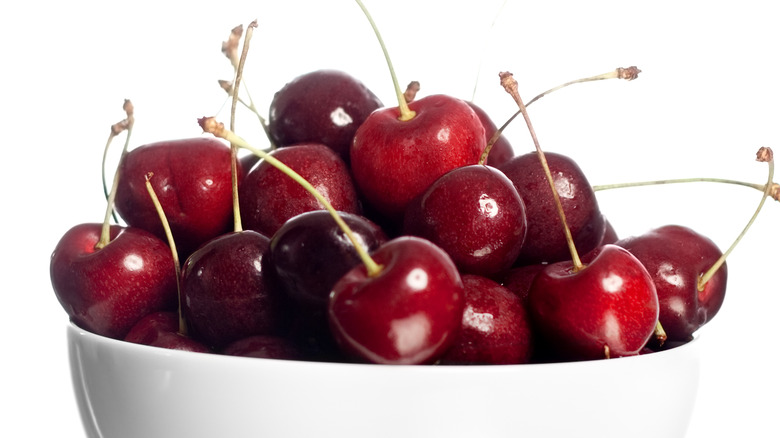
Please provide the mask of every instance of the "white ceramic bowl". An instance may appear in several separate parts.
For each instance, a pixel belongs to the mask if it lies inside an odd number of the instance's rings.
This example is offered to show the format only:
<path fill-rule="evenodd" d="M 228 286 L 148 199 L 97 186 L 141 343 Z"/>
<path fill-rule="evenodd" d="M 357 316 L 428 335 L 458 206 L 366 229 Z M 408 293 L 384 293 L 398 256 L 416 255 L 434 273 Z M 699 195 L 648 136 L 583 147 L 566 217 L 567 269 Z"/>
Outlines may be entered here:
<path fill-rule="evenodd" d="M 699 369 L 697 341 L 666 351 L 636 357 L 573 363 L 494 366 L 394 366 L 301 362 L 224 356 L 168 350 L 104 338 L 70 325 L 67 331 L 74 388 L 87 436 L 108 438 L 199 437 L 319 437 L 360 438 L 465 437 L 632 437 L 673 438 L 685 435 L 697 393 Z"/>

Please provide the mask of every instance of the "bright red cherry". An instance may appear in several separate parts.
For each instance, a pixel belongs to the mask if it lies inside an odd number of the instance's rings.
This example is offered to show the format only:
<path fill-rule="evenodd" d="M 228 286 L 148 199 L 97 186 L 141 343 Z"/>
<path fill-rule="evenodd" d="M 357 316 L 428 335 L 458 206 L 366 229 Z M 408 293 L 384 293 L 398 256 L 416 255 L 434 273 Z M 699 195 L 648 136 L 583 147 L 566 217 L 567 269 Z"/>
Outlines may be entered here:
<path fill-rule="evenodd" d="M 159 216 L 150 198 L 145 184 L 147 174 L 152 173 L 151 183 L 169 222 L 180 257 L 184 258 L 205 242 L 229 230 L 232 223 L 232 184 L 230 147 L 213 137 L 199 137 L 154 143 L 132 149 L 123 159 L 118 170 L 120 174 L 116 197 L 116 211 L 130 225 L 150 231 L 162 239 L 166 239 Z M 240 178 L 243 178 L 243 170 L 239 165 Z"/>
<path fill-rule="evenodd" d="M 653 334 L 658 320 L 659 311 L 658 298 L 652 278 L 639 260 L 626 250 L 614 245 L 605 245 L 589 253 L 584 267 L 576 270 L 572 262 L 566 261 L 550 264 L 537 274 L 529 291 L 528 302 L 531 317 L 546 350 L 553 351 L 558 358 L 569 360 L 578 360 L 637 355 Z"/>
<path fill-rule="evenodd" d="M 74 226 L 63 235 L 52 253 L 50 263 L 50 277 L 55 294 L 73 322 L 84 329 L 103 336 L 120 339 L 143 317 L 156 311 L 177 309 L 176 279 L 174 262 L 168 245 L 150 233 L 137 228 L 114 226 L 110 228 L 111 242 L 101 249 L 95 249 L 100 238 L 103 224 L 87 223 Z"/>
<path fill-rule="evenodd" d="M 476 114 L 465 101 L 444 95 L 431 95 L 410 103 L 408 108 L 417 114 L 409 120 L 400 121 L 401 113 L 398 107 L 380 109 L 372 113 L 357 130 L 351 150 L 351 167 L 357 187 L 364 198 L 378 213 L 394 220 L 400 220 L 408 204 L 438 178 L 450 170 L 466 165 L 476 164 L 485 146 L 484 128 Z"/>
<path fill-rule="evenodd" d="M 369 275 L 364 265 L 351 269 L 333 288 L 329 302 L 329 319 L 333 335 L 347 354 L 369 362 L 385 364 L 421 364 L 434 362 L 450 347 L 460 327 L 463 311 L 463 284 L 457 269 L 445 252 L 428 241 L 413 237 L 400 237 L 387 242 L 370 255 L 382 270 L 374 276 Z"/>

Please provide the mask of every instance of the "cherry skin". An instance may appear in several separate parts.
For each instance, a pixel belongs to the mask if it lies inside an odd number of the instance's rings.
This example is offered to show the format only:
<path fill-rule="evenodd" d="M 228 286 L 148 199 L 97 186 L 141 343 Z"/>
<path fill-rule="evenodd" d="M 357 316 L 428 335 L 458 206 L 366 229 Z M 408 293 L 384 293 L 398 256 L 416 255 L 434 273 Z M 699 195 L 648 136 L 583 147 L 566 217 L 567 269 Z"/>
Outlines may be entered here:
<path fill-rule="evenodd" d="M 514 183 L 525 203 L 528 226 L 526 240 L 517 261 L 517 265 L 562 261 L 570 258 L 570 254 L 552 192 L 536 152 L 532 152 L 527 154 L 516 156 L 498 168 Z M 577 250 L 582 254 L 592 250 L 602 241 L 606 227 L 605 219 L 600 211 L 595 194 L 585 175 L 576 163 L 569 156 L 547 152 L 545 154 Z"/>
<path fill-rule="evenodd" d="M 327 210 L 318 210 L 300 214 L 287 221 L 272 237 L 270 243 L 270 261 L 282 287 L 290 297 L 302 306 L 318 308 L 324 315 L 330 293 L 334 284 L 348 271 L 361 263 L 360 259 L 351 241 L 346 236 Z M 339 211 L 339 214 L 365 249 L 370 253 L 388 240 L 381 228 L 364 217 Z"/>
<path fill-rule="evenodd" d="M 184 335 L 179 332 L 179 318 L 176 312 L 162 311 L 160 312 L 154 312 L 144 317 L 135 324 L 124 338 L 125 341 L 144 345 L 176 350 L 206 353 L 212 352 L 207 346 Z"/>
<path fill-rule="evenodd" d="M 466 165 L 476 164 L 485 147 L 484 129 L 476 114 L 465 101 L 444 95 L 433 95 L 411 102 L 408 107 L 417 113 L 411 120 L 405 121 L 398 120 L 401 114 L 398 107 L 384 108 L 373 112 L 357 130 L 351 149 L 351 168 L 357 186 L 363 197 L 379 214 L 395 221 L 400 221 L 408 204 L 438 178 L 452 169 Z"/>
<path fill-rule="evenodd" d="M 699 278 L 721 257 L 722 253 L 712 240 L 687 227 L 675 225 L 667 225 L 649 231 L 641 235 L 621 239 L 616 244 L 628 250 L 641 261 L 650 273 L 655 283 L 660 305 L 659 320 L 667 335 L 667 340 L 685 342 L 691 340 L 694 332 L 713 318 L 720 308 L 725 298 L 727 278 L 727 266 L 723 264 L 700 292 L 698 288 Z"/>
<path fill-rule="evenodd" d="M 279 336 L 263 335 L 255 335 L 232 342 L 220 352 L 224 355 L 258 358 L 289 360 L 302 360 L 306 359 L 306 354 L 299 346 L 290 340 Z"/>
<path fill-rule="evenodd" d="M 180 257 L 184 258 L 205 242 L 229 230 L 232 223 L 232 194 L 231 155 L 229 146 L 214 138 L 199 137 L 153 143 L 133 149 L 123 159 L 118 170 L 120 174 L 116 197 L 116 211 L 128 224 L 150 231 L 162 239 L 166 239 L 160 219 L 146 188 L 146 175 L 151 172 L 153 176 L 150 180 L 168 220 Z"/>
<path fill-rule="evenodd" d="M 219 349 L 236 340 L 254 335 L 279 334 L 286 330 L 289 320 L 290 305 L 273 276 L 273 269 L 267 265 L 270 239 L 254 231 L 246 230 L 226 234 L 208 242 L 191 255 L 182 266 L 181 285 L 183 304 L 183 314 L 192 337 L 215 349 Z"/>
<path fill-rule="evenodd" d="M 521 299 L 525 303 L 526 303 L 531 286 L 537 274 L 546 267 L 546 264 L 534 264 L 515 267 L 506 272 L 502 279 L 501 284 Z"/>
<path fill-rule="evenodd" d="M 464 285 L 465 303 L 461 328 L 453 346 L 443 356 L 441 362 L 451 364 L 521 364 L 530 362 L 532 355 L 532 329 L 526 309 L 522 300 L 507 289 L 494 281 L 485 277 L 467 274 L 461 277 Z"/>
<path fill-rule="evenodd" d="M 307 211 L 324 210 L 323 206 L 305 189 L 297 182 L 262 159 L 245 178 L 239 189 L 239 200 L 242 219 L 244 228 L 254 230 L 271 237 L 288 219 Z M 300 144 L 274 150 L 270 154 L 296 172 L 314 186 L 332 205 L 336 210 L 356 214 L 361 213 L 357 192 L 347 166 L 332 149 L 320 144 Z"/>
<path fill-rule="evenodd" d="M 407 207 L 403 227 L 404 233 L 426 238 L 447 252 L 461 272 L 489 276 L 505 271 L 512 266 L 520 252 L 526 235 L 526 219 L 524 203 L 511 181 L 500 171 L 492 167 L 477 164 L 457 168 L 440 177 Z"/>
<path fill-rule="evenodd" d="M 516 155 L 514 149 L 506 137 L 502 133 L 492 146 L 486 164 L 493 167 L 498 167 Z M 489 141 L 498 129 L 493 121 L 484 109 L 472 102 L 468 101 L 469 106 L 474 110 L 483 126 L 485 130 L 486 143 Z"/>
<path fill-rule="evenodd" d="M 345 72 L 327 69 L 314 71 L 297 77 L 276 92 L 270 106 L 268 126 L 272 141 L 278 146 L 287 146 L 300 143 L 321 143 L 331 148 L 345 161 L 349 161 L 349 149 L 356 131 L 370 113 L 383 106 L 381 101 L 360 81 Z"/>
<path fill-rule="evenodd" d="M 596 249 L 582 259 L 587 263 L 581 270 L 575 270 L 572 262 L 566 261 L 550 264 L 537 274 L 529 291 L 528 306 L 535 330 L 543 340 L 545 350 L 553 351 L 558 358 L 566 360 L 583 360 L 637 355 L 653 334 L 658 320 L 659 310 L 658 298 L 652 278 L 639 260 L 626 250 L 614 245 L 606 245 Z"/>
<path fill-rule="evenodd" d="M 174 262 L 168 245 L 157 237 L 141 229 L 114 225 L 110 229 L 111 242 L 101 249 L 96 249 L 103 225 L 96 223 L 87 223 L 74 226 L 63 235 L 55 247 L 50 260 L 50 277 L 55 294 L 72 321 L 81 328 L 106 337 L 122 339 L 141 318 L 152 312 L 177 309 L 176 279 Z"/>
<path fill-rule="evenodd" d="M 423 364 L 435 362 L 451 345 L 460 327 L 464 306 L 463 285 L 457 269 L 445 252 L 428 241 L 414 237 L 401 237 L 388 241 L 370 256 L 382 267 L 378 274 L 370 277 L 364 265 L 353 268 L 335 284 L 329 300 L 328 315 L 332 333 L 345 353 L 360 360 L 383 364 Z"/>

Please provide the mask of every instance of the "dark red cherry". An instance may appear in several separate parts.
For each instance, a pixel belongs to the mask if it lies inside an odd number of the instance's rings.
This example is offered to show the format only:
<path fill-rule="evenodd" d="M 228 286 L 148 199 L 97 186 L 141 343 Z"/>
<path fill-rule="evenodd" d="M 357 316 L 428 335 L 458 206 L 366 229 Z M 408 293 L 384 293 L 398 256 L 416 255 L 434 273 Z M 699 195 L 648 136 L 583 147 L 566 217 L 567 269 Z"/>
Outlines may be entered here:
<path fill-rule="evenodd" d="M 722 253 L 713 241 L 690 228 L 676 225 L 667 225 L 647 232 L 641 235 L 624 238 L 618 241 L 617 245 L 625 248 L 637 257 L 644 265 L 650 273 L 656 286 L 660 308 L 659 319 L 667 335 L 667 340 L 684 342 L 691 339 L 694 332 L 713 318 L 719 310 L 725 298 L 727 278 L 727 268 L 725 264 L 720 267 L 716 273 L 704 286 L 702 290 L 698 289 L 699 278 L 721 257 Z"/>
<path fill-rule="evenodd" d="M 352 242 L 344 233 L 328 211 L 323 209 L 299 214 L 287 221 L 272 237 L 270 243 L 270 260 L 282 287 L 295 301 L 304 306 L 312 306 L 320 308 L 324 312 L 333 286 L 342 276 L 361 262 Z M 375 224 L 367 219 L 357 215 L 341 212 L 338 213 L 364 248 L 370 253 L 388 240 L 385 233 Z"/>
<path fill-rule="evenodd" d="M 224 348 L 220 353 L 225 355 L 246 357 L 289 360 L 302 360 L 306 358 L 305 352 L 296 344 L 290 340 L 279 336 L 263 335 L 256 335 L 234 341 Z"/>
<path fill-rule="evenodd" d="M 489 166 L 471 165 L 455 169 L 440 177 L 407 207 L 403 229 L 406 234 L 416 235 L 431 241 L 448 253 L 461 272 L 488 276 L 502 272 L 511 267 L 521 250 L 526 234 L 526 219 L 524 203 L 511 181 L 500 171 Z"/>
<path fill-rule="evenodd" d="M 349 149 L 356 130 L 370 113 L 382 106 L 381 101 L 360 81 L 344 72 L 335 70 L 317 70 L 297 77 L 276 92 L 271 104 L 268 122 L 269 132 L 273 142 L 278 146 L 287 146 L 300 143 L 321 143 L 334 150 L 346 162 L 349 158 Z"/>
<path fill-rule="evenodd" d="M 155 312 L 139 320 L 131 329 L 124 339 L 125 341 L 155 347 L 194 352 L 207 353 L 212 352 L 207 346 L 183 334 L 179 330 L 179 318 L 177 312 Z"/>
<path fill-rule="evenodd" d="M 217 350 L 236 340 L 254 335 L 281 334 L 289 325 L 289 303 L 274 278 L 273 269 L 268 266 L 269 239 L 254 231 L 246 230 L 226 234 L 208 242 L 192 254 L 182 266 L 181 286 L 183 305 L 183 313 L 189 327 L 190 336 Z"/>
<path fill-rule="evenodd" d="M 528 226 L 526 240 L 517 261 L 519 265 L 568 260 L 571 256 L 551 189 L 536 152 L 516 156 L 498 168 L 514 183 L 525 204 Z M 547 152 L 545 154 L 577 251 L 581 254 L 591 251 L 602 242 L 606 226 L 605 219 L 599 208 L 595 193 L 581 169 L 572 159 L 564 155 Z"/>

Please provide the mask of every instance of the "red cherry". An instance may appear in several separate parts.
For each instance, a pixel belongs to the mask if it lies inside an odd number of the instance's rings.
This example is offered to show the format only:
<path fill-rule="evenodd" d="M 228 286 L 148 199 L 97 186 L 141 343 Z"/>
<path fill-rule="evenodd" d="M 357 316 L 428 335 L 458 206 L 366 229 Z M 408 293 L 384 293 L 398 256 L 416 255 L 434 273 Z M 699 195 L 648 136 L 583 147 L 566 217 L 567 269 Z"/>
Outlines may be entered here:
<path fill-rule="evenodd" d="M 225 234 L 208 242 L 193 253 L 182 266 L 181 283 L 183 306 L 182 311 L 192 337 L 215 349 L 219 349 L 236 340 L 254 335 L 280 334 L 289 324 L 289 303 L 273 276 L 273 268 L 268 265 L 269 239 L 253 230 Z"/>
<path fill-rule="evenodd" d="M 500 171 L 492 167 L 477 164 L 454 169 L 439 178 L 408 206 L 404 220 L 404 232 L 428 239 L 448 253 L 461 272 L 489 276 L 505 271 L 513 265 L 522 248 L 526 233 L 526 219 L 524 203 L 511 181 Z"/>
<path fill-rule="evenodd" d="M 290 340 L 282 337 L 267 335 L 256 335 L 234 341 L 222 350 L 221 354 L 233 356 L 290 360 L 302 360 L 306 359 L 305 352 L 296 344 Z"/>
<path fill-rule="evenodd" d="M 349 149 L 356 131 L 370 113 L 383 106 L 381 101 L 360 81 L 344 72 L 335 70 L 318 70 L 298 76 L 275 93 L 269 112 L 268 129 L 273 142 L 279 147 L 302 143 L 321 143 L 332 149 L 344 160 L 349 160 Z"/>
<path fill-rule="evenodd" d="M 553 350 L 561 359 L 576 360 L 637 355 L 653 334 L 658 320 L 659 308 L 655 286 L 650 275 L 638 259 L 625 249 L 614 245 L 606 245 L 591 252 L 587 258 L 592 258 L 581 270 L 575 270 L 572 262 L 567 261 L 550 264 L 537 274 L 529 292 L 529 309 L 535 328 L 543 339 L 545 350 Z"/>
<path fill-rule="evenodd" d="M 120 339 L 143 317 L 155 311 L 177 309 L 177 294 L 174 262 L 168 244 L 142 229 L 114 226 L 110 228 L 111 242 L 100 250 L 95 248 L 101 234 L 102 224 L 88 223 L 75 226 L 66 232 L 55 247 L 50 259 L 50 277 L 55 294 L 73 322 L 84 329 L 100 335 Z"/>
<path fill-rule="evenodd" d="M 412 119 L 405 121 L 399 120 L 401 113 L 398 107 L 381 109 L 372 113 L 357 130 L 351 150 L 351 169 L 359 190 L 367 202 L 382 215 L 394 220 L 400 220 L 408 203 L 423 192 L 435 180 L 450 170 L 466 165 L 476 164 L 485 146 L 484 129 L 476 114 L 465 101 L 444 95 L 431 95 L 410 103 L 409 108 L 417 113 Z"/>
<path fill-rule="evenodd" d="M 230 148 L 217 139 L 204 137 L 159 142 L 135 148 L 124 157 L 119 168 L 120 175 L 116 197 L 116 210 L 128 224 L 150 231 L 162 239 L 166 239 L 159 216 L 150 198 L 145 185 L 145 178 L 150 172 L 154 174 L 151 183 L 166 214 L 179 254 L 183 258 L 207 241 L 229 230 L 232 223 L 232 185 Z"/>
<path fill-rule="evenodd" d="M 549 263 L 566 260 L 571 256 L 561 224 L 560 219 L 548 181 L 536 151 L 513 158 L 498 168 L 514 183 L 525 203 L 528 226 L 526 240 L 517 261 L 519 265 L 539 263 Z M 595 193 L 583 172 L 571 158 L 560 154 L 544 152 L 577 250 L 583 254 L 592 250 L 601 242 L 605 232 L 605 219 L 600 211 Z"/>
<path fill-rule="evenodd" d="M 324 209 L 323 205 L 298 183 L 263 159 L 246 177 L 239 190 L 239 202 L 244 228 L 254 230 L 271 237 L 288 219 L 305 212 Z M 320 144 L 300 144 L 275 150 L 269 154 L 282 162 L 312 184 L 333 206 L 336 210 L 354 214 L 360 213 L 357 193 L 348 168 L 344 162 L 332 149 Z"/>
<path fill-rule="evenodd" d="M 177 350 L 207 353 L 212 351 L 207 346 L 184 335 L 179 332 L 179 315 L 175 312 L 162 311 L 160 312 L 154 312 L 144 317 L 135 324 L 124 338 L 125 341 L 144 345 Z"/>
<path fill-rule="evenodd" d="M 498 167 L 516 155 L 514 149 L 506 137 L 502 133 L 491 147 L 486 164 L 493 167 Z M 486 143 L 490 140 L 497 130 L 497 127 L 485 110 L 471 101 L 466 101 L 469 105 L 476 113 L 485 130 Z"/>
<path fill-rule="evenodd" d="M 725 264 L 720 267 L 716 273 L 704 286 L 703 290 L 698 290 L 699 278 L 723 255 L 717 246 L 708 238 L 689 228 L 675 225 L 668 225 L 650 231 L 638 236 L 629 237 L 619 240 L 616 244 L 628 250 L 641 261 L 651 275 L 655 283 L 660 305 L 659 319 L 667 335 L 668 341 L 690 341 L 695 331 L 712 319 L 719 310 L 725 298 L 727 278 L 727 269 Z"/>
<path fill-rule="evenodd" d="M 426 240 L 413 237 L 401 237 L 387 242 L 370 256 L 383 268 L 376 276 L 369 276 L 365 267 L 361 265 L 351 270 L 334 285 L 329 302 L 329 321 L 335 338 L 347 353 L 370 362 L 386 364 L 419 364 L 435 362 L 450 346 L 460 327 L 463 311 L 463 285 L 457 269 L 445 252 Z"/>
<path fill-rule="evenodd" d="M 532 350 L 532 332 L 529 318 L 525 306 L 521 299 L 499 284 L 485 277 L 473 275 L 463 275 L 462 279 L 464 286 L 465 302 L 461 328 L 453 345 L 442 358 L 442 363 L 475 364 L 521 364 L 530 362 Z"/>

